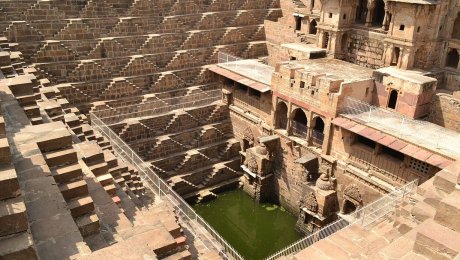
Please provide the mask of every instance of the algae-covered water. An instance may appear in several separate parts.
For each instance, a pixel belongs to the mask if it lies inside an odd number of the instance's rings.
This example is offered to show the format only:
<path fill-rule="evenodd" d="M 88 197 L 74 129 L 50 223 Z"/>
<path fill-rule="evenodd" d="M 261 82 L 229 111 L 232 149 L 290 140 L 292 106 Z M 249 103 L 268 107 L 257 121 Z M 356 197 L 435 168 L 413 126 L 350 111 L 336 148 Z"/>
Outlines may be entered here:
<path fill-rule="evenodd" d="M 296 218 L 281 207 L 276 205 L 267 203 L 261 204 L 257 203 L 241 189 L 238 189 L 219 194 L 217 199 L 209 202 L 193 205 L 194 209 L 246 259 L 251 260 L 251 259 L 258 260 L 266 257 L 301 238 L 301 235 L 295 231 Z"/>

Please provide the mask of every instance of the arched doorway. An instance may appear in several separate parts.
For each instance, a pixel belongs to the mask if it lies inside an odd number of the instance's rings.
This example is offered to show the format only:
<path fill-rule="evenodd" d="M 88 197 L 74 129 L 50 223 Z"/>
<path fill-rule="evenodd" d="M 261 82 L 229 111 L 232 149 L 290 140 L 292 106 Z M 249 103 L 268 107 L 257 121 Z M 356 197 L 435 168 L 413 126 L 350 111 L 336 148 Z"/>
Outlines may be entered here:
<path fill-rule="evenodd" d="M 457 17 L 454 23 L 453 28 L 452 34 L 452 38 L 459 39 L 460 39 L 460 11 L 457 15 Z"/>
<path fill-rule="evenodd" d="M 457 50 L 455 49 L 451 49 L 448 53 L 446 59 L 446 67 L 456 68 L 458 67 L 459 59 L 459 54 Z"/>
<path fill-rule="evenodd" d="M 349 214 L 355 211 L 356 211 L 357 208 L 356 205 L 349 200 L 345 200 L 344 202 L 343 209 L 343 214 Z"/>
<path fill-rule="evenodd" d="M 346 187 L 345 188 L 343 194 L 343 200 L 342 207 L 340 211 L 343 214 L 349 214 L 355 211 L 362 206 L 363 202 L 362 203 L 362 198 L 360 194 L 359 190 L 356 184 L 351 184 Z"/>
<path fill-rule="evenodd" d="M 305 113 L 302 109 L 298 108 L 293 112 L 292 127 L 292 133 L 297 136 L 302 138 L 306 138 L 307 134 L 307 118 Z"/>
<path fill-rule="evenodd" d="M 380 27 L 382 26 L 385 14 L 385 4 L 383 0 L 377 0 L 373 14 L 372 24 L 375 26 L 379 26 Z"/>
<path fill-rule="evenodd" d="M 254 137 L 252 131 L 250 127 L 247 127 L 244 132 L 243 135 L 243 140 L 242 151 L 244 152 L 247 151 L 245 150 L 254 146 Z"/>
<path fill-rule="evenodd" d="M 398 95 L 398 91 L 393 89 L 393 90 L 390 91 L 390 94 L 388 102 L 388 108 L 395 109 L 397 104 Z"/>
<path fill-rule="evenodd" d="M 288 113 L 288 109 L 286 104 L 283 102 L 279 102 L 277 105 L 275 116 L 275 128 L 287 130 Z"/>
<path fill-rule="evenodd" d="M 313 143 L 321 146 L 323 144 L 324 136 L 324 130 L 325 126 L 324 122 L 322 118 L 318 116 L 314 120 L 314 126 L 312 132 L 312 141 Z"/>
<path fill-rule="evenodd" d="M 316 35 L 317 33 L 317 23 L 315 19 L 311 20 L 309 27 L 309 34 Z"/>

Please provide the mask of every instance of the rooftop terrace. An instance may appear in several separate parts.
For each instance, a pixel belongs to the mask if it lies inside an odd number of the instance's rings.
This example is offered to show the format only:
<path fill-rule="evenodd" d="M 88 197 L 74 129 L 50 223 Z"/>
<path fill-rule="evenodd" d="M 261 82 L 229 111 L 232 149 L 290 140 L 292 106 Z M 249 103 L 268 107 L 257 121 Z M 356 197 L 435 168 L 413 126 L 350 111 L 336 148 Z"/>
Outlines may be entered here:
<path fill-rule="evenodd" d="M 372 77 L 372 69 L 364 68 L 360 66 L 349 63 L 344 61 L 333 59 L 321 58 L 323 59 L 314 59 L 297 61 L 293 61 L 289 63 L 289 65 L 298 67 L 302 67 L 307 72 L 322 74 L 334 77 L 338 79 L 342 79 L 346 82 L 350 82 L 364 80 L 368 79 Z"/>

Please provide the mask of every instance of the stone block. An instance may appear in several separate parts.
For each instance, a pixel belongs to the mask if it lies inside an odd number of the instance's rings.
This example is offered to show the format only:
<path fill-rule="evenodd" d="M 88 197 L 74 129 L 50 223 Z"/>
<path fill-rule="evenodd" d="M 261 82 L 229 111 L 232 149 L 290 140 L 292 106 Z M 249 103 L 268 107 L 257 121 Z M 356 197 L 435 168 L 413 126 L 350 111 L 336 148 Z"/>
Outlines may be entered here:
<path fill-rule="evenodd" d="M 434 220 L 440 224 L 453 230 L 460 233 L 460 190 L 456 190 L 449 196 L 443 199 L 439 204 Z"/>
<path fill-rule="evenodd" d="M 99 232 L 100 225 L 99 220 L 99 219 L 96 214 L 89 214 L 91 215 L 86 215 L 82 216 L 76 220 L 76 223 L 79 229 L 82 236 L 85 237 Z"/>
<path fill-rule="evenodd" d="M 18 180 L 17 179 L 17 174 L 13 166 L 8 166 L 0 168 L 0 200 L 19 196 L 21 194 Z"/>
<path fill-rule="evenodd" d="M 90 166 L 89 167 L 92 173 L 96 176 L 98 176 L 106 174 L 108 170 L 108 166 L 106 162 L 102 162 L 102 163 L 95 164 Z"/>
<path fill-rule="evenodd" d="M 88 193 L 88 187 L 85 181 L 83 180 L 79 180 L 81 181 L 78 181 L 66 184 L 59 185 L 59 188 L 65 200 L 68 201 L 74 198 L 79 197 L 86 196 Z"/>
<path fill-rule="evenodd" d="M 11 154 L 8 141 L 7 142 L 7 138 L 0 138 L 0 165 L 3 164 L 10 164 L 11 162 Z"/>
<path fill-rule="evenodd" d="M 49 152 L 43 155 L 48 166 L 51 167 L 68 164 L 73 164 L 78 162 L 77 154 L 73 148 L 68 148 L 68 149 L 57 151 Z"/>
<path fill-rule="evenodd" d="M 72 216 L 74 219 L 78 217 L 94 211 L 94 204 L 92 198 L 89 196 L 88 196 L 81 198 L 77 198 L 73 200 L 69 201 L 68 206 Z"/>
<path fill-rule="evenodd" d="M 4 236 L 28 230 L 28 223 L 24 201 L 23 197 L 19 196 L 21 197 L 12 198 L 0 201 L 0 236 Z"/>
<path fill-rule="evenodd" d="M 437 223 L 432 219 L 427 220 L 417 227 L 417 233 L 415 242 L 414 247 L 414 252 L 421 254 L 425 256 L 430 259 L 453 259 L 460 251 L 460 234 L 452 230 Z"/>
<path fill-rule="evenodd" d="M 67 183 L 76 180 L 80 179 L 84 176 L 83 175 L 81 167 L 78 163 L 59 168 L 51 172 L 56 182 L 60 184 Z"/>
<path fill-rule="evenodd" d="M 0 259 L 22 259 L 33 260 L 38 259 L 33 245 L 33 240 L 32 235 L 27 232 L 21 232 L 13 235 L 0 238 Z"/>

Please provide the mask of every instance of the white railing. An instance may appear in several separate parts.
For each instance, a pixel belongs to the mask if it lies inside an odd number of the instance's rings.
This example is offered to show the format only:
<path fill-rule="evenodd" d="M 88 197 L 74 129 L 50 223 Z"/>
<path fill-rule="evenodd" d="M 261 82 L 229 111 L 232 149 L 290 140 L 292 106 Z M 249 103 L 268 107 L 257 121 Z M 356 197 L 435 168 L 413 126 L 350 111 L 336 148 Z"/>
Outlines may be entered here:
<path fill-rule="evenodd" d="M 192 108 L 192 107 L 208 105 L 221 99 L 221 89 L 202 93 L 194 94 L 187 96 L 171 98 L 146 102 L 142 104 L 131 105 L 127 106 L 104 109 L 96 110 L 92 112 L 94 114 L 106 124 L 113 124 L 129 118 L 138 117 L 154 116 L 170 112 L 179 109 Z"/>
<path fill-rule="evenodd" d="M 451 144 L 460 142 L 460 135 L 456 132 L 426 121 L 411 119 L 392 110 L 374 106 L 366 102 L 349 97 L 346 97 L 340 107 L 339 113 L 343 116 L 367 124 L 378 126 L 378 129 L 398 136 L 431 149 L 434 147 L 439 150 L 454 154 L 460 154 L 460 150 L 459 147 Z"/>
<path fill-rule="evenodd" d="M 157 196 L 171 203 L 176 211 L 176 213 L 182 222 L 185 223 L 192 235 L 206 241 L 225 259 L 244 259 L 241 255 L 227 242 L 200 216 L 162 179 L 152 170 L 150 164 L 145 162 L 114 132 L 98 117 L 94 113 L 90 112 L 91 119 L 91 123 L 94 129 L 100 133 L 109 140 L 115 154 L 120 158 L 136 167 L 146 187 L 150 189 Z"/>
<path fill-rule="evenodd" d="M 290 245 L 265 259 L 268 260 L 273 260 L 281 257 L 290 255 L 298 252 L 331 235 L 342 229 L 354 224 L 360 225 L 364 227 L 374 223 L 377 220 L 383 217 L 392 211 L 396 205 L 400 203 L 405 196 L 411 193 L 416 189 L 419 180 L 415 180 L 404 185 L 398 188 L 375 201 L 347 216 L 347 220 L 343 219 L 340 219 L 316 231 L 304 238 Z"/>

